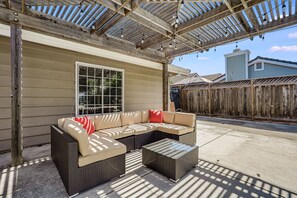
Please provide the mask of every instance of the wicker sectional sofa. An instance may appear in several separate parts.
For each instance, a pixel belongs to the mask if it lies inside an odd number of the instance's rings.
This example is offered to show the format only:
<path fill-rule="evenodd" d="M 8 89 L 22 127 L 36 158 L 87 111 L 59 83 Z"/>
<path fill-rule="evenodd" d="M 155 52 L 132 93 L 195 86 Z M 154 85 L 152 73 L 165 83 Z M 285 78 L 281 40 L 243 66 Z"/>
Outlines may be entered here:
<path fill-rule="evenodd" d="M 163 112 L 163 123 L 149 123 L 149 111 L 137 111 L 133 112 L 119 113 L 90 116 L 91 121 L 95 127 L 95 132 L 89 136 L 88 135 L 86 140 L 77 139 L 70 130 L 81 130 L 80 126 L 73 126 L 73 118 L 63 118 L 58 120 L 58 125 L 51 125 L 51 156 L 59 172 L 68 194 L 72 195 L 107 181 L 115 177 L 125 174 L 125 153 L 134 150 L 139 149 L 144 145 L 166 138 L 174 139 L 184 143 L 192 145 L 196 143 L 196 119 L 195 114 L 167 112 Z M 88 150 L 83 150 L 84 144 L 88 144 Z"/>

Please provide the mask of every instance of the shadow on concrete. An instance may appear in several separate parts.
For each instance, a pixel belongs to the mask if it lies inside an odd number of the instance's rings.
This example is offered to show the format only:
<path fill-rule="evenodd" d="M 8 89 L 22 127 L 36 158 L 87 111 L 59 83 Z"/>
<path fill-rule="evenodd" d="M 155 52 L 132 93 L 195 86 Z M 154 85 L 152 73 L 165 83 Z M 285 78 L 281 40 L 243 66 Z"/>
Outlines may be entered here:
<path fill-rule="evenodd" d="M 116 178 L 111 181 L 80 193 L 77 197 L 177 197 L 181 198 L 196 197 L 297 197 L 297 193 L 263 180 L 257 177 L 251 176 L 224 166 L 201 159 L 199 161 L 198 166 L 182 178 L 178 183 L 174 183 L 162 175 L 143 166 L 141 162 L 141 150 L 127 154 L 126 162 L 126 175 L 121 178 Z M 8 168 L 1 171 L 0 188 L 0 197 L 67 197 L 65 189 L 57 170 L 50 157 L 43 157 L 27 162 L 20 166 Z"/>

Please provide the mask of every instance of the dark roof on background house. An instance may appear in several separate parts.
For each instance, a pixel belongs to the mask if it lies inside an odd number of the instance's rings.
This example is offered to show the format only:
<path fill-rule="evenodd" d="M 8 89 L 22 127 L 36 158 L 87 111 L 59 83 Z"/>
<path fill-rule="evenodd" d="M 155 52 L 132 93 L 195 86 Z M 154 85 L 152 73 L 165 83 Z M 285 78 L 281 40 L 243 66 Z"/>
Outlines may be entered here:
<path fill-rule="evenodd" d="M 170 84 L 175 84 L 175 83 L 187 78 L 190 78 L 196 76 L 200 76 L 196 73 L 191 73 L 187 75 L 177 75 L 170 77 Z"/>
<path fill-rule="evenodd" d="M 270 58 L 258 56 L 257 57 L 249 61 L 249 63 L 250 63 L 258 59 L 260 59 L 265 60 L 278 62 L 282 63 L 295 64 L 297 65 L 297 62 L 283 60 Z"/>
<path fill-rule="evenodd" d="M 173 84 L 174 85 L 181 85 L 196 84 L 207 83 L 211 83 L 213 82 L 209 80 L 200 76 L 192 76 L 194 77 L 186 78 Z"/>
<path fill-rule="evenodd" d="M 217 79 L 223 75 L 220 73 L 216 73 L 214 74 L 207 75 L 201 76 L 201 77 L 205 78 L 211 81 L 213 81 Z"/>

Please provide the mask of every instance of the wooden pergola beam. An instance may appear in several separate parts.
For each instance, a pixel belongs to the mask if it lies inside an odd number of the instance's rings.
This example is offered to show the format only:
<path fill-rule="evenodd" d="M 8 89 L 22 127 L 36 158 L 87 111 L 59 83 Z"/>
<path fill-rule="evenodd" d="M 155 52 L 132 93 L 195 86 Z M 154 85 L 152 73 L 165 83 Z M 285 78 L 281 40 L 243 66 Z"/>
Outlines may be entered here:
<path fill-rule="evenodd" d="M 224 0 L 224 2 L 230 11 L 233 15 L 240 23 L 239 27 L 240 26 L 242 26 L 246 32 L 250 32 L 249 31 L 248 23 L 247 25 L 245 22 L 239 13 L 235 13 L 233 9 L 233 5 L 232 7 L 231 3 L 232 5 L 232 1 L 229 2 L 229 0 Z"/>
<path fill-rule="evenodd" d="M 244 11 L 245 10 L 247 15 L 250 20 L 250 21 L 255 29 L 257 30 L 255 31 L 259 31 L 259 25 L 257 21 L 257 18 L 255 14 L 247 4 L 246 0 L 241 0 L 242 3 L 244 7 Z"/>
<path fill-rule="evenodd" d="M 118 7 L 113 16 L 111 16 L 109 20 L 104 24 L 102 25 L 106 25 L 98 32 L 97 31 L 97 35 L 100 36 L 102 35 L 115 25 L 125 17 L 130 15 L 136 9 L 137 9 L 142 0 L 136 3 L 136 0 L 131 2 L 131 10 L 125 10 L 125 15 L 117 15 L 118 11 L 122 9 L 130 0 L 126 0 L 125 2 Z"/>
<path fill-rule="evenodd" d="M 103 16 L 100 17 L 99 20 L 97 20 L 94 24 L 95 27 L 92 31 L 91 29 L 91 34 L 95 33 L 95 32 L 99 29 L 105 24 L 114 16 L 115 12 L 111 10 L 106 11 L 103 15 Z"/>
<path fill-rule="evenodd" d="M 295 14 L 285 18 L 273 21 L 264 26 L 260 27 L 259 31 L 254 31 L 249 33 L 247 32 L 239 32 L 235 34 L 230 35 L 230 36 L 214 40 L 204 43 L 204 47 L 209 48 L 240 40 L 247 38 L 251 36 L 257 36 L 257 35 L 276 30 L 282 28 L 290 26 L 295 25 L 297 24 L 297 14 Z M 187 50 L 181 49 L 173 52 L 167 53 L 166 54 L 166 58 L 171 58 L 195 52 L 197 50 Z"/>
<path fill-rule="evenodd" d="M 233 1 L 232 9 L 234 13 L 230 12 L 230 11 L 226 4 L 224 4 L 210 11 L 206 12 L 206 13 L 188 21 L 180 25 L 177 30 L 177 34 L 183 34 L 193 30 L 211 23 L 219 19 L 222 19 L 231 15 L 239 12 L 245 9 L 240 0 L 237 0 Z M 253 1 L 249 0 L 247 1 L 246 1 L 248 8 L 249 8 L 260 3 L 266 1 L 264 0 L 255 0 Z"/>
<path fill-rule="evenodd" d="M 22 164 L 22 153 L 23 149 L 22 130 L 23 129 L 22 124 L 22 35 L 22 26 L 11 21 L 10 25 L 11 29 L 10 30 L 10 40 L 11 62 L 11 148 L 12 166 L 16 166 Z"/>
<path fill-rule="evenodd" d="M 163 109 L 164 111 L 168 111 L 169 97 L 169 86 L 168 81 L 169 83 L 168 79 L 169 75 L 168 68 L 168 64 L 167 62 L 163 64 L 163 68 L 162 72 L 163 80 L 162 84 L 163 86 Z"/>
<path fill-rule="evenodd" d="M 38 32 L 42 32 L 56 37 L 74 40 L 78 42 L 87 44 L 92 46 L 97 47 L 124 54 L 134 56 L 148 60 L 162 63 L 166 61 L 164 53 L 158 52 L 151 50 L 144 50 L 136 49 L 135 44 L 131 43 L 130 45 L 125 42 L 122 42 L 113 38 L 107 37 L 99 37 L 96 35 L 90 35 L 89 32 L 85 32 L 75 26 L 71 27 L 70 25 L 66 26 L 51 20 L 44 18 L 39 18 L 19 13 L 16 17 L 14 14 L 14 11 L 4 8 L 0 8 L 0 21 L 8 23 L 12 21 L 16 18 L 24 29 L 33 30 Z"/>

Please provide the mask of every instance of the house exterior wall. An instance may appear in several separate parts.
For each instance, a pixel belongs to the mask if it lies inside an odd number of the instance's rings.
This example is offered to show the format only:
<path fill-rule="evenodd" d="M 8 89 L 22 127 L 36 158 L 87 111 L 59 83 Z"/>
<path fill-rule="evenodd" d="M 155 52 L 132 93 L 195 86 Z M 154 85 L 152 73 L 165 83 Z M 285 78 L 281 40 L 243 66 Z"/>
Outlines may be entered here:
<path fill-rule="evenodd" d="M 236 56 L 226 57 L 226 69 L 227 81 L 231 81 L 240 80 L 246 79 L 246 56 L 245 54 L 241 54 Z"/>
<path fill-rule="evenodd" d="M 57 123 L 58 118 L 71 116 L 75 116 L 75 62 L 77 61 L 94 64 L 124 69 L 124 107 L 125 111 L 130 111 L 150 109 L 162 109 L 162 71 L 140 66 L 136 63 L 135 65 L 75 52 L 41 45 L 28 42 L 23 42 L 23 128 L 24 146 L 30 146 L 50 142 L 50 125 Z M 11 149 L 10 148 L 10 59 L 9 38 L 4 37 L 0 37 L 0 134 L 0 151 Z"/>
<path fill-rule="evenodd" d="M 254 65 L 250 65 L 248 68 L 248 75 L 250 79 L 255 78 L 259 78 L 272 77 L 290 75 L 297 75 L 297 68 L 285 67 L 278 65 L 268 63 L 264 63 L 264 70 L 256 71 L 255 70 Z"/>

